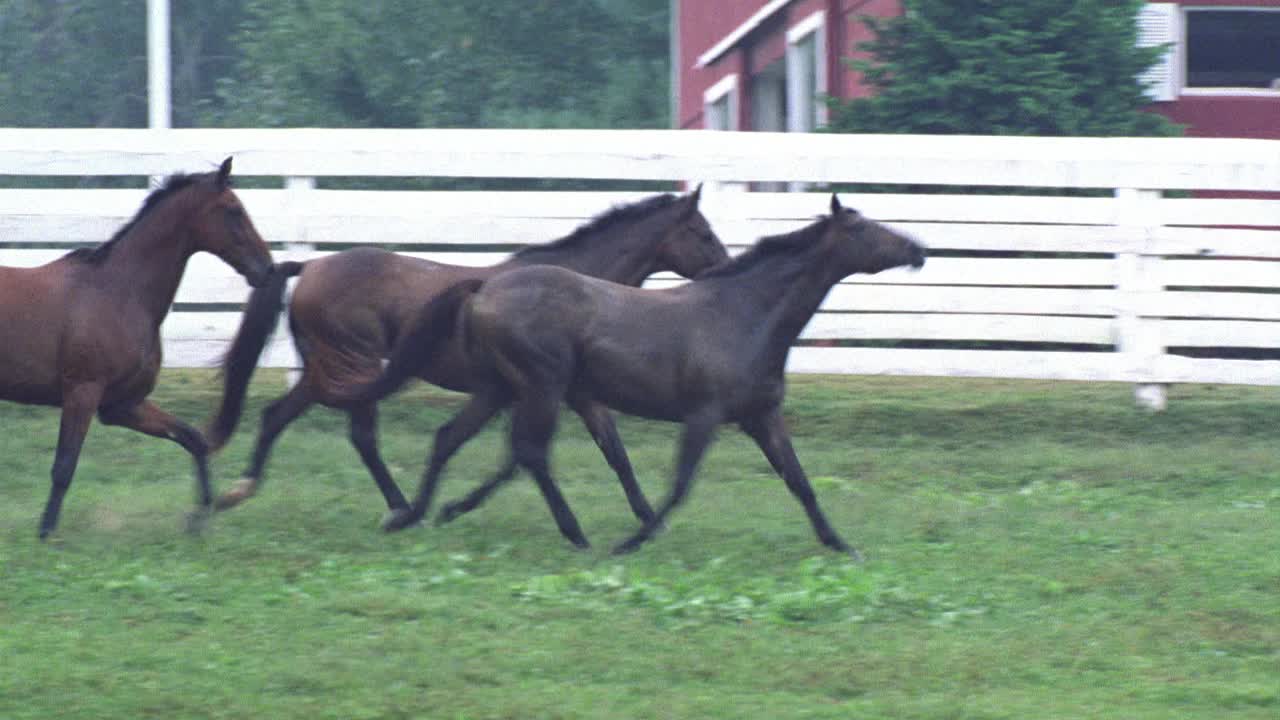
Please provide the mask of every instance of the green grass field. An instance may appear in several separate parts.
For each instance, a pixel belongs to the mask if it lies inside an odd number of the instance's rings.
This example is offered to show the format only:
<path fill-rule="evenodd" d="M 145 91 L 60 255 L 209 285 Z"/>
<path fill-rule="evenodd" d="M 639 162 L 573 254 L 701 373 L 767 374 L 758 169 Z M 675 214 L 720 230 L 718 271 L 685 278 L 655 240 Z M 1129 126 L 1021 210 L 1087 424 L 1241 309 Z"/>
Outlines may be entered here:
<path fill-rule="evenodd" d="M 1133 407 L 1129 386 L 886 378 L 796 378 L 786 406 L 798 452 L 834 525 L 869 558 L 860 566 L 820 548 L 797 504 L 747 439 L 727 427 L 705 460 L 690 500 L 673 515 L 668 531 L 634 555 L 614 559 L 606 551 L 636 526 L 607 466 L 572 416 L 565 416 L 553 466 L 595 549 L 576 552 L 559 536 L 533 483 L 521 479 L 479 511 L 450 525 L 385 535 L 376 529 L 385 507 L 347 440 L 344 416 L 316 408 L 281 438 L 261 496 L 216 518 L 199 538 L 180 530 L 194 492 L 190 462 L 176 445 L 95 424 L 54 539 L 35 540 L 57 433 L 55 410 L 0 404 L 0 718 L 895 718 L 1277 718 L 1280 701 L 1280 388 L 1177 386 L 1167 412 L 1152 416 Z M 459 399 L 418 386 L 383 406 L 383 452 L 403 488 L 412 492 L 433 431 Z M 621 432 L 651 500 L 665 493 L 677 426 L 623 419 Z M 155 398 L 182 417 L 202 423 L 215 402 L 213 374 L 165 372 Z M 215 483 L 223 490 L 243 469 L 261 405 L 284 388 L 279 374 L 262 373 L 241 431 L 214 463 Z M 442 499 L 454 498 L 496 466 L 503 444 L 493 429 L 459 455 L 441 488 Z"/>

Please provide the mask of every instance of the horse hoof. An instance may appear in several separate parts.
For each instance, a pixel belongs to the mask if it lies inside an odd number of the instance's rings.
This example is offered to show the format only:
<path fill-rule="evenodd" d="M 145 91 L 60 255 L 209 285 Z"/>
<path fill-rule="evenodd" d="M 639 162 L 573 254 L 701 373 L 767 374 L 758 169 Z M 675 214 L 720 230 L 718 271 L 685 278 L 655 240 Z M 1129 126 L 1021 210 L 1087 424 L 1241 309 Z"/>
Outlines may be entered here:
<path fill-rule="evenodd" d="M 436 516 L 435 523 L 437 526 L 446 524 L 454 520 L 465 513 L 454 504 L 446 504 Z"/>
<path fill-rule="evenodd" d="M 421 517 L 413 512 L 411 509 L 398 509 L 391 512 L 386 516 L 381 524 L 382 530 L 387 533 L 397 532 L 416 524 L 420 521 Z"/>
<path fill-rule="evenodd" d="M 187 533 L 191 535 L 201 535 L 207 527 L 209 518 L 211 514 L 209 509 L 201 508 L 188 513 L 185 518 L 185 528 Z"/>
<path fill-rule="evenodd" d="M 848 545 L 838 539 L 833 542 L 826 543 L 829 548 L 835 551 L 848 555 L 855 563 L 863 563 L 865 560 L 864 556 L 854 547 Z"/>
<path fill-rule="evenodd" d="M 213 506 L 215 511 L 221 512 L 233 508 L 245 499 L 243 496 L 238 495 L 228 492 L 220 495 L 216 498 Z"/>
<path fill-rule="evenodd" d="M 214 507 L 216 511 L 226 510 L 236 506 L 256 493 L 256 482 L 251 478 L 242 478 L 231 485 L 230 489 L 222 494 L 215 500 Z"/>
<path fill-rule="evenodd" d="M 614 547 L 610 554 L 614 556 L 620 556 L 634 553 L 640 546 L 643 541 L 632 538 Z"/>

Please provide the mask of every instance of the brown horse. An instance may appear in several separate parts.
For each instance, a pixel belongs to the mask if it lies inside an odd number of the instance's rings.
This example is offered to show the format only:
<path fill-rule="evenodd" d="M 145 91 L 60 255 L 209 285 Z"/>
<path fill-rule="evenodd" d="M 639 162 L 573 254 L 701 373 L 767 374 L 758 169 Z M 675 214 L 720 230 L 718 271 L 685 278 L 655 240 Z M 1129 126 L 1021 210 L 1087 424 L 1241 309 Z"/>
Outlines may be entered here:
<path fill-rule="evenodd" d="M 249 469 L 242 480 L 217 500 L 219 510 L 231 507 L 258 492 L 271 445 L 286 426 L 316 402 L 348 412 L 351 440 L 391 510 L 408 506 L 380 456 L 376 439 L 376 404 L 350 402 L 346 390 L 353 383 L 375 379 L 402 329 L 412 324 L 422 304 L 463 280 L 481 280 L 527 265 L 554 265 L 636 287 L 652 273 L 669 269 L 688 278 L 728 258 L 727 252 L 698 208 L 701 188 L 685 196 L 663 194 L 611 209 L 565 237 L 545 245 L 526 247 L 498 266 L 464 267 L 427 261 L 373 248 L 354 249 L 304 263 L 280 263 L 271 283 L 253 293 L 241 327 L 224 364 L 226 380 L 222 405 L 209 432 L 214 447 L 224 445 L 238 422 L 249 380 L 281 309 L 286 276 L 302 274 L 292 297 L 289 315 L 291 333 L 303 359 L 302 379 L 287 393 L 266 408 Z M 575 407 L 619 478 L 638 517 L 653 514 L 636 481 L 611 417 L 601 408 L 586 403 Z M 418 377 L 445 388 L 465 392 L 471 390 L 472 371 L 460 348 L 450 348 L 417 370 Z"/>
<path fill-rule="evenodd" d="M 698 463 L 720 424 L 733 422 L 752 438 L 803 506 L 820 541 L 829 548 L 854 553 L 827 522 L 793 450 L 781 411 L 785 389 L 784 368 L 789 349 L 833 285 L 852 273 L 873 273 L 900 265 L 923 266 L 926 251 L 916 242 L 841 206 L 833 194 L 830 214 L 797 232 L 761 239 L 751 250 L 684 285 L 659 291 L 630 288 L 551 268 L 518 269 L 487 281 L 467 300 L 463 291 L 448 295 L 458 322 L 411 328 L 396 349 L 382 378 L 352 394 L 359 398 L 378 398 L 399 386 L 419 366 L 439 352 L 440 338 L 460 334 L 473 361 L 487 366 L 484 384 L 477 383 L 469 404 L 439 430 L 418 495 L 410 509 L 392 516 L 385 527 L 391 531 L 418 522 L 429 508 L 439 477 L 449 457 L 505 405 L 514 404 L 509 441 L 515 461 L 533 474 L 564 536 L 583 548 L 587 541 L 549 473 L 547 458 L 560 402 L 601 404 L 629 414 L 684 423 L 674 483 L 668 496 L 637 533 L 616 548 L 617 553 L 634 550 L 662 526 L 666 516 L 686 497 Z M 492 480 L 446 510 L 449 517 L 475 507 L 501 483 Z M 424 317 L 449 312 L 442 300 L 440 307 L 424 309 Z"/>
<path fill-rule="evenodd" d="M 0 267 L 0 398 L 22 403 L 61 406 L 61 425 L 52 472 L 52 487 L 38 530 L 42 539 L 53 530 L 77 464 L 82 444 L 95 411 L 105 425 L 118 425 L 177 442 L 195 458 L 199 508 L 192 520 L 200 521 L 212 503 L 207 466 L 208 445 L 200 432 L 145 399 L 155 385 L 161 362 L 160 326 L 171 306 L 189 257 L 202 250 L 218 256 L 256 286 L 266 282 L 272 267 L 271 254 L 230 185 L 231 158 L 226 159 L 217 172 L 173 176 L 147 197 L 139 212 L 108 241 L 92 249 L 78 249 L 44 266 L 28 269 Z"/>

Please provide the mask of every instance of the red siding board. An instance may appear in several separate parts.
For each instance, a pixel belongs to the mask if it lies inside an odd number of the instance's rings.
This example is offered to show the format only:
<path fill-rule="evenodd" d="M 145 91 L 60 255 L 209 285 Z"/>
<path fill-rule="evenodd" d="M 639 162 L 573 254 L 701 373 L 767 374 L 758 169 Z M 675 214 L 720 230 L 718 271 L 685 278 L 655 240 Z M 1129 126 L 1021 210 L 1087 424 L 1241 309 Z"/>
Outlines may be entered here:
<path fill-rule="evenodd" d="M 1223 137 L 1280 139 L 1280 97 L 1226 96 L 1205 95 L 1201 96 L 1183 96 L 1177 101 L 1157 104 L 1150 108 L 1173 121 L 1187 126 L 1186 135 L 1196 137 Z"/>

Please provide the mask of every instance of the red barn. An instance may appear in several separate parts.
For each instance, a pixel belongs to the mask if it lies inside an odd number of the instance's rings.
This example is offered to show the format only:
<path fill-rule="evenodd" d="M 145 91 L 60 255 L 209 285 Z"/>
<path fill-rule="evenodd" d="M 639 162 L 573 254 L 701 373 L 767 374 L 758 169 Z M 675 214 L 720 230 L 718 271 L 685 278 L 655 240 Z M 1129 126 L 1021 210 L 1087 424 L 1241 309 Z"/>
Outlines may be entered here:
<path fill-rule="evenodd" d="M 823 94 L 850 99 L 868 93 L 857 74 L 842 61 L 855 54 L 854 45 L 869 38 L 869 32 L 856 16 L 892 16 L 901 13 L 900 0 L 673 0 L 673 64 L 676 128 L 808 131 L 824 123 L 824 109 L 818 100 Z M 1149 73 L 1154 110 L 1188 127 L 1189 136 L 1280 138 L 1280 0 L 1151 0 L 1140 16 L 1141 43 L 1173 43 L 1164 63 Z"/>

